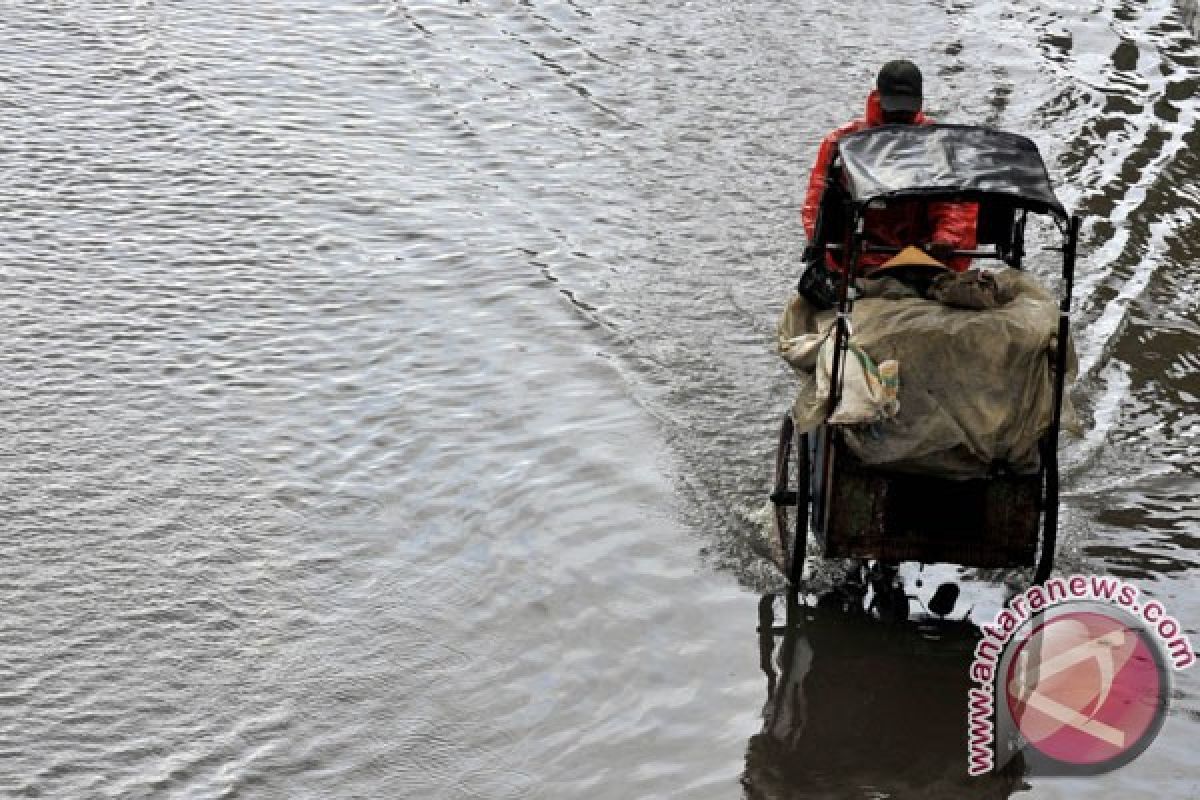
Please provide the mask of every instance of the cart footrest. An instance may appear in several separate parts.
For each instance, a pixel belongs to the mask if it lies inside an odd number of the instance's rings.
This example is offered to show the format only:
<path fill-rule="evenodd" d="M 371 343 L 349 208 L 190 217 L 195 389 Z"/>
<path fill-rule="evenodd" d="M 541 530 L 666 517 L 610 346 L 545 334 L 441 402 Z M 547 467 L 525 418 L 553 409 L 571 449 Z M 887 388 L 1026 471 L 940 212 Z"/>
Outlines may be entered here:
<path fill-rule="evenodd" d="M 793 490 L 776 490 L 770 494 L 770 501 L 776 505 L 785 505 L 794 506 L 798 504 L 798 493 Z"/>

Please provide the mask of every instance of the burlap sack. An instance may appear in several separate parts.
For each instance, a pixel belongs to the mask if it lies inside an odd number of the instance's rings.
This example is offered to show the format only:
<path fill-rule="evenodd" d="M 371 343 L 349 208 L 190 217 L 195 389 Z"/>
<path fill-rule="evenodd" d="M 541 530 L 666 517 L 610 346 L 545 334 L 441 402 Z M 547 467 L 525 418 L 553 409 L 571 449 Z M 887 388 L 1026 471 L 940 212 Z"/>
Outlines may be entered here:
<path fill-rule="evenodd" d="M 998 461 L 1019 472 L 1035 472 L 1039 463 L 1037 443 L 1051 423 L 1053 400 L 1052 367 L 1059 311 L 1053 297 L 1029 276 L 1016 270 L 994 273 L 998 293 L 1010 300 L 994 309 L 974 310 L 955 308 L 921 297 L 863 297 L 854 304 L 851 341 L 876 364 L 892 359 L 899 363 L 898 414 L 846 427 L 849 446 L 865 463 L 900 470 L 966 478 L 985 476 Z M 826 419 L 830 380 L 819 354 L 835 313 L 816 311 L 797 295 L 787 306 L 778 327 L 780 353 L 797 371 L 802 383 L 792 411 L 800 428 L 812 427 Z M 1077 427 L 1069 396 L 1063 406 L 1064 428 Z M 1073 347 L 1068 354 L 1068 386 L 1077 368 Z"/>

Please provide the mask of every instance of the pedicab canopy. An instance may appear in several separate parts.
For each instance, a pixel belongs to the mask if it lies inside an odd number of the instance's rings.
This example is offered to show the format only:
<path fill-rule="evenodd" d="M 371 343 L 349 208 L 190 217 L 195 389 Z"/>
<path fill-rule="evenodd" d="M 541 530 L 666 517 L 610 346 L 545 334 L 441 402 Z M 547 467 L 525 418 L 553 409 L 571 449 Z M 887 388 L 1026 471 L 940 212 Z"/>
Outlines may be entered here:
<path fill-rule="evenodd" d="M 860 204 L 888 197 L 1005 197 L 1016 207 L 1065 219 L 1068 215 L 1055 195 L 1044 163 L 1034 142 L 1020 135 L 977 126 L 951 125 L 899 125 L 875 127 L 846 136 L 839 141 L 843 184 L 853 202 Z"/>

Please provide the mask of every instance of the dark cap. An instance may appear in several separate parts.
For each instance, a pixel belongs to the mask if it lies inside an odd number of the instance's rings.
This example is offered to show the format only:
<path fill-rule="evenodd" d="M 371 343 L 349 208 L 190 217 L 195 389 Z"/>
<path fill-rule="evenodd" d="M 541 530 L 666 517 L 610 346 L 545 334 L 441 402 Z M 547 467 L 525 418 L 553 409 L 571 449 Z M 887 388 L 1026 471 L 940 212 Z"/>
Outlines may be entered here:
<path fill-rule="evenodd" d="M 922 105 L 922 74 L 915 64 L 907 60 L 894 60 L 884 65 L 878 75 L 877 84 L 881 107 L 886 112 L 918 112 Z"/>

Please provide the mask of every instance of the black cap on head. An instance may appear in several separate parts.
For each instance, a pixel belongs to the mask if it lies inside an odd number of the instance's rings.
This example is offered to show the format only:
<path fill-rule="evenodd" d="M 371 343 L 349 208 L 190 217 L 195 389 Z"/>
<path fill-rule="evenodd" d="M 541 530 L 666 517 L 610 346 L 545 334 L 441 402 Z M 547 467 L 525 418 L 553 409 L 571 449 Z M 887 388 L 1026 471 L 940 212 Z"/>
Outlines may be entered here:
<path fill-rule="evenodd" d="M 889 62 L 882 67 L 877 79 L 877 87 L 882 109 L 886 112 L 918 112 L 922 105 L 922 74 L 915 64 L 907 60 L 895 60 Z"/>

